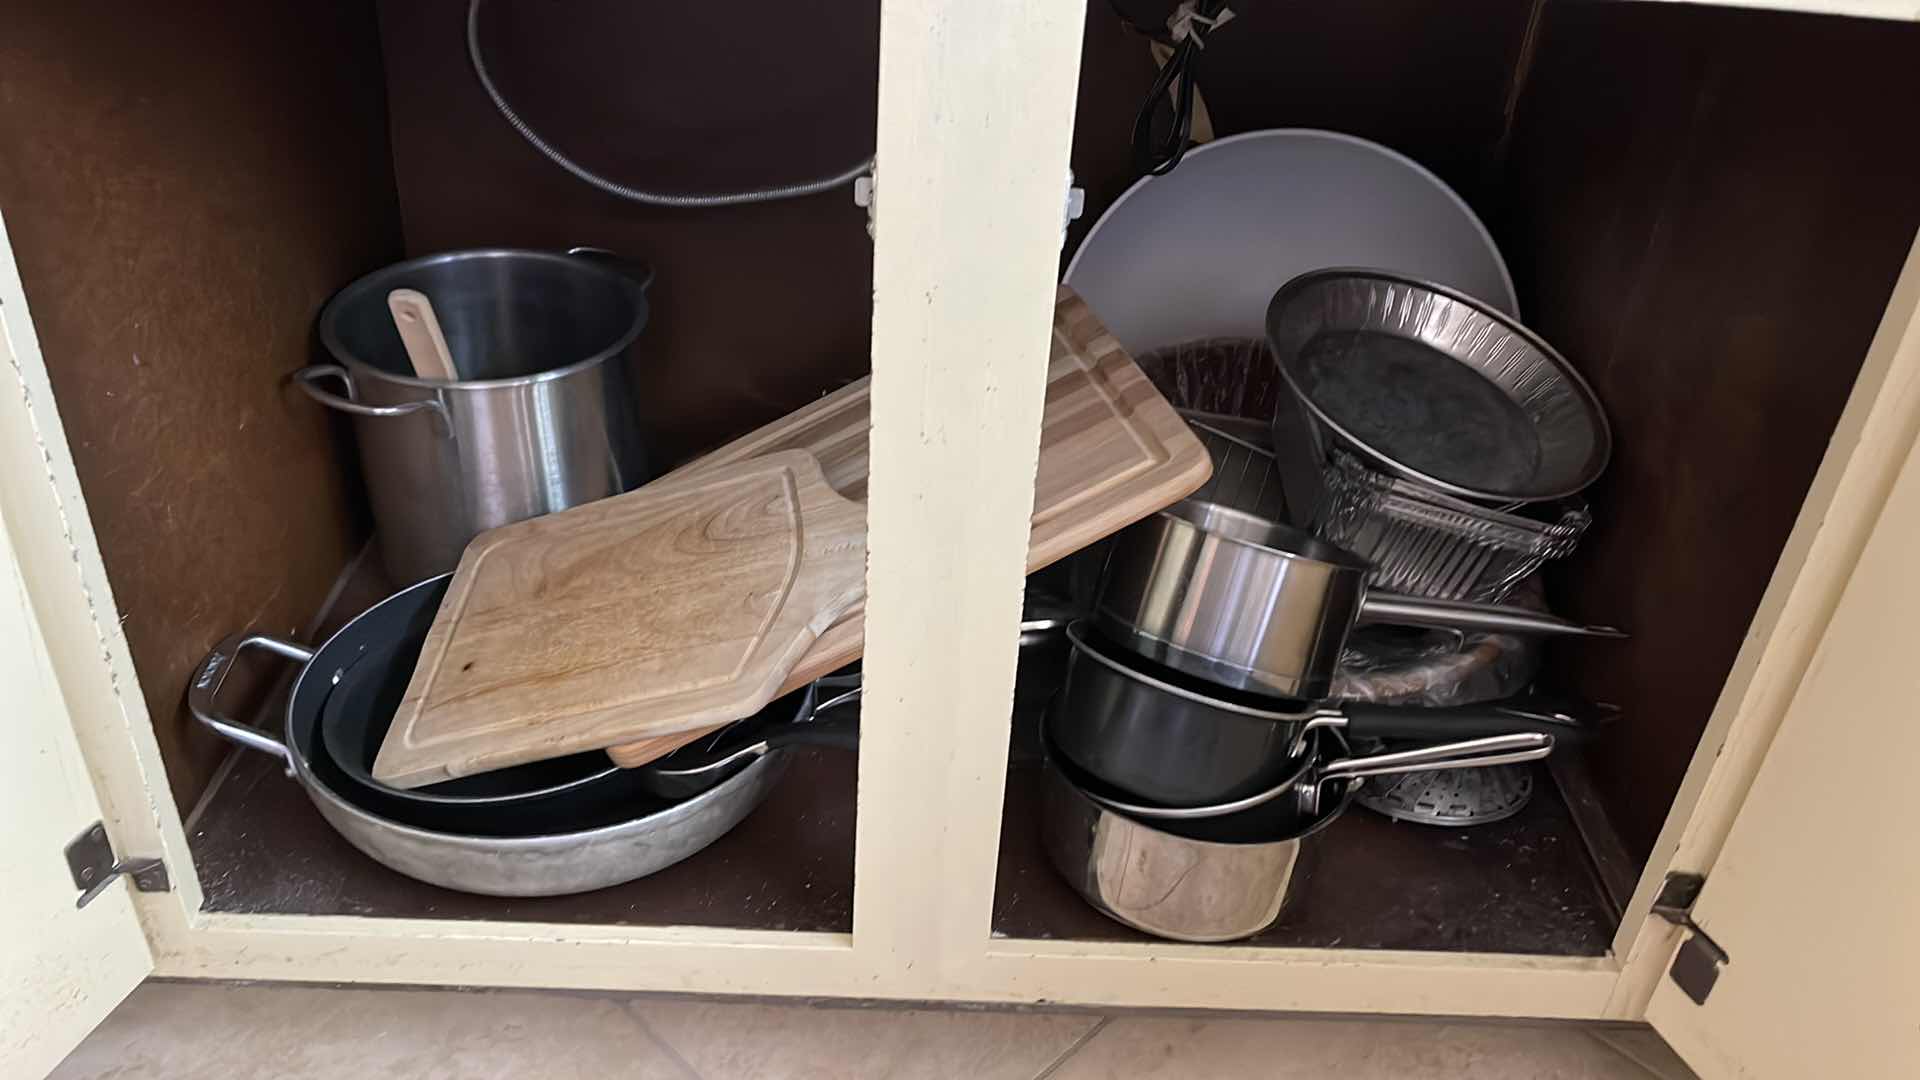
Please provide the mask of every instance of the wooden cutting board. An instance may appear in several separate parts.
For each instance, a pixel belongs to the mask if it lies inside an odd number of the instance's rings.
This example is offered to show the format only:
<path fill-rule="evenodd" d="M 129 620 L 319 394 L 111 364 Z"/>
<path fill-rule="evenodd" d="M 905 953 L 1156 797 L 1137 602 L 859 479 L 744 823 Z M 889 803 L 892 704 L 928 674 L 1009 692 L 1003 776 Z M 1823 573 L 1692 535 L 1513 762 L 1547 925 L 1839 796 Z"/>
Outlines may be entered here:
<path fill-rule="evenodd" d="M 1208 480 L 1212 465 L 1203 445 L 1081 299 L 1063 285 L 1057 299 L 1028 557 L 1028 572 L 1043 568 L 1194 492 Z M 864 500 L 867 484 L 868 380 L 862 379 L 676 470 L 674 478 L 784 450 L 805 449 L 817 455 L 831 485 L 843 495 Z M 795 689 L 862 656 L 864 620 L 857 608 L 826 632 L 791 671 L 783 690 Z M 700 731 L 614 747 L 608 752 L 616 763 L 629 767 L 643 764 L 705 733 Z"/>
<path fill-rule="evenodd" d="M 374 765 L 375 778 L 405 788 L 652 736 L 705 728 L 751 714 L 774 698 L 797 661 L 865 592 L 865 507 L 834 492 L 811 452 L 789 450 L 675 475 L 630 493 L 485 532 L 466 549 L 424 644 L 421 658 Z"/>

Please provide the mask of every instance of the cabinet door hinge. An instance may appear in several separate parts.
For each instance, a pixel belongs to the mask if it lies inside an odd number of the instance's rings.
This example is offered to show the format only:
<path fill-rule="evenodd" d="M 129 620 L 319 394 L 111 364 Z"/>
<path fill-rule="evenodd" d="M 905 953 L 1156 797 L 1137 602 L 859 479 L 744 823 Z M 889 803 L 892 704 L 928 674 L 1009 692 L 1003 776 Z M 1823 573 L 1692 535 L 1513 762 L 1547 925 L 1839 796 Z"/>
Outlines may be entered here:
<path fill-rule="evenodd" d="M 1706 882 L 1704 875 L 1685 873 L 1669 873 L 1651 909 L 1652 913 L 1688 931 L 1670 966 L 1669 975 L 1677 986 L 1696 1004 L 1704 1004 L 1724 966 L 1730 962 L 1730 956 L 1692 919 L 1692 908 Z"/>
<path fill-rule="evenodd" d="M 170 880 L 164 864 L 157 858 L 120 860 L 115 855 L 103 823 L 95 821 L 64 849 L 73 884 L 82 892 L 76 901 L 76 908 L 84 908 L 120 876 L 129 874 L 136 889 L 143 892 L 170 892 Z"/>

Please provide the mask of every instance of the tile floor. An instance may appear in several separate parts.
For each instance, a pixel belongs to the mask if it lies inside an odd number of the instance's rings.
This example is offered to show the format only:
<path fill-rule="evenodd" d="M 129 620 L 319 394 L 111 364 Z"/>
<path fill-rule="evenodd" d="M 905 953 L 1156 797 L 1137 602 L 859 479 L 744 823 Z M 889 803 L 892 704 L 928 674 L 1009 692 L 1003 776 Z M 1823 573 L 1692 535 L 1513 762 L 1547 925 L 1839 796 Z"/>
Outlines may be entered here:
<path fill-rule="evenodd" d="M 965 1078 L 969 1080 L 1091 1080 L 1101 1078 L 1327 1077 L 1405 1080 L 1640 1080 L 1691 1076 L 1646 1029 L 1386 1020 L 1253 1019 L 723 1003 L 593 994 L 361 989 L 153 983 L 144 984 L 52 1075 L 60 1080 L 247 1078 L 436 1078 L 625 1077 L 679 1080 L 734 1078 Z"/>

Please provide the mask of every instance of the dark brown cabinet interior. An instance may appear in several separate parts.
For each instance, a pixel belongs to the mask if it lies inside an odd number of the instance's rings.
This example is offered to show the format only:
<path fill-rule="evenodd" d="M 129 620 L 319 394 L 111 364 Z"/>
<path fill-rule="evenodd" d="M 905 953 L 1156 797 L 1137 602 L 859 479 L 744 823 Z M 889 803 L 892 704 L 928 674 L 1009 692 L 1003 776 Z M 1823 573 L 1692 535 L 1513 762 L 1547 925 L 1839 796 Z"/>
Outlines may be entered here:
<path fill-rule="evenodd" d="M 0 45 L 0 199 L 131 650 L 180 805 L 199 802 L 225 753 L 181 707 L 187 673 L 218 637 L 242 627 L 308 634 L 370 529 L 348 432 L 284 381 L 314 356 L 313 315 L 338 286 L 400 256 L 457 247 L 602 245 L 649 260 L 659 270 L 640 393 L 662 459 L 676 459 L 780 415 L 866 372 L 872 262 L 864 215 L 844 192 L 765 206 L 691 212 L 634 207 L 584 187 L 535 155 L 495 114 L 467 67 L 464 0 L 128 9 L 109 19 L 71 4 L 12 19 Z M 1581 368 L 1607 405 L 1618 445 L 1610 472 L 1590 493 L 1597 525 L 1549 582 L 1558 608 L 1634 632 L 1623 646 L 1560 648 L 1549 666 L 1553 683 L 1623 706 L 1611 735 L 1567 768 L 1574 802 L 1597 807 L 1630 873 L 1649 853 L 1825 449 L 1920 219 L 1920 144 L 1899 137 L 1920 94 L 1920 25 L 1701 7 L 1565 0 L 1252 4 L 1210 44 L 1199 76 L 1218 134 L 1281 126 L 1329 127 L 1378 140 L 1423 162 L 1460 191 L 1493 229 L 1516 275 L 1525 320 Z M 610 176 L 679 191 L 774 182 L 836 171 L 871 151 L 878 4 L 676 8 L 670 17 L 614 0 L 572 4 L 490 6 L 481 35 L 502 86 L 551 139 Z M 540 906 L 538 917 L 843 928 L 851 921 L 852 768 L 827 764 L 693 864 L 624 890 Z M 1094 0 L 1088 16 L 1073 165 L 1089 202 L 1068 249 L 1132 179 L 1126 136 L 1153 72 L 1144 43 L 1114 16 L 1161 22 L 1171 0 Z M 199 856 L 353 881 L 330 867 L 359 858 L 319 825 L 296 788 L 245 762 L 195 818 Z M 203 868 L 211 903 L 228 909 L 532 917 L 530 908 L 459 898 L 396 878 L 329 901 L 263 898 L 265 887 Z M 1585 953 L 1612 932 L 1604 911 L 1558 940 L 1448 937 L 1318 925 L 1287 942 Z M 1394 845 L 1443 846 L 1374 821 L 1355 824 L 1353 888 L 1407 866 L 1462 882 L 1496 872 L 1497 838 L 1447 868 Z M 1037 863 L 1012 790 L 997 928 L 1016 935 L 1125 936 L 1087 911 L 1051 920 L 1005 903 Z M 776 874 L 818 892 L 770 916 L 738 903 L 704 919 L 685 897 L 735 894 L 774 848 L 814 862 Z M 1557 801 L 1534 835 L 1582 842 Z M 1550 884 L 1592 870 L 1557 854 L 1533 868 Z M 239 822 L 285 822 L 233 847 Z"/>

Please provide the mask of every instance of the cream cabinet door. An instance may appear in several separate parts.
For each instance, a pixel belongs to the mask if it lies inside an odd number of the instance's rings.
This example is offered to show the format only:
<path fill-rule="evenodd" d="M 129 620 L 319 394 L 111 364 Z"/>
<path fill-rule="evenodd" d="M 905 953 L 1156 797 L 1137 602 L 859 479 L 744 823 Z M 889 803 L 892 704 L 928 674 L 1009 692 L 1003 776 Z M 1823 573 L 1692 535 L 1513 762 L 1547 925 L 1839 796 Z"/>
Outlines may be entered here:
<path fill-rule="evenodd" d="M 1693 918 L 1728 958 L 1698 1005 L 1671 975 L 1662 978 L 1648 1006 L 1648 1020 L 1703 1077 L 1908 1077 L 1920 1075 L 1920 525 L 1920 447 L 1910 453 L 1791 706 L 1692 910 Z M 1679 961 L 1698 970 L 1704 958 L 1698 952 Z"/>
<path fill-rule="evenodd" d="M 0 1077 L 34 1077 L 47 1072 L 153 968 L 152 956 L 123 879 L 112 883 L 82 908 L 62 852 L 103 815 L 32 605 L 9 524 L 0 511 L 0 866 L 6 877 L 0 888 Z M 25 313 L 8 264 L 4 233 L 0 232 L 0 373 L 4 393 L 19 395 L 14 335 L 23 331 Z M 40 460 L 0 460 L 0 469 L 45 470 Z"/>

